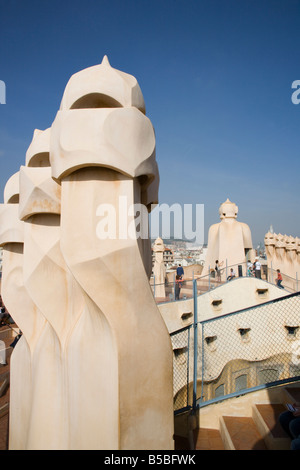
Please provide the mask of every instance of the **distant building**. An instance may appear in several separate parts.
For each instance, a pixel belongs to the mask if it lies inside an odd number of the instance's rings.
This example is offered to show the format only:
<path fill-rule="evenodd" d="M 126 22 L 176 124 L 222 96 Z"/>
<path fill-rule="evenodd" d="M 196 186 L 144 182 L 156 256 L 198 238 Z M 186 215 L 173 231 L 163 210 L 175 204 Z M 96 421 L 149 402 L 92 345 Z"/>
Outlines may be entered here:
<path fill-rule="evenodd" d="M 165 247 L 165 249 L 163 255 L 163 260 L 166 267 L 167 268 L 173 265 L 174 263 L 174 255 L 173 251 L 169 248 Z M 155 258 L 155 254 L 152 247 L 152 269 L 154 264 Z"/>

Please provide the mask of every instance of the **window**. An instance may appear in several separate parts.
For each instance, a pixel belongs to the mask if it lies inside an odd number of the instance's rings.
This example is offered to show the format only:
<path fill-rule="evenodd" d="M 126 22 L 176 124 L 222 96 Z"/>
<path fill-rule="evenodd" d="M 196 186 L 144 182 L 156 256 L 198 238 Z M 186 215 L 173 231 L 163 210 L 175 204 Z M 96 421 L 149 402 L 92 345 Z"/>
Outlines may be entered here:
<path fill-rule="evenodd" d="M 259 288 L 255 291 L 257 292 L 258 296 L 262 297 L 266 297 L 268 293 L 268 288 Z"/>
<path fill-rule="evenodd" d="M 279 378 L 279 370 L 275 369 L 264 369 L 258 371 L 258 378 L 260 386 L 262 384 L 263 384 L 277 381 Z"/>
<path fill-rule="evenodd" d="M 225 395 L 225 388 L 224 384 L 222 384 L 218 386 L 215 390 L 215 398 L 220 397 Z"/>
<path fill-rule="evenodd" d="M 193 316 L 193 313 L 191 312 L 184 312 L 181 316 L 182 320 L 185 321 L 189 319 Z"/>
<path fill-rule="evenodd" d="M 299 328 L 299 326 L 285 326 L 287 333 L 287 334 L 288 339 L 295 339 L 297 334 L 297 332 Z"/>
<path fill-rule="evenodd" d="M 216 345 L 217 336 L 207 336 L 206 338 L 205 336 L 205 341 L 210 351 L 212 351 L 216 350 L 217 343 Z"/>
<path fill-rule="evenodd" d="M 218 307 L 221 306 L 222 302 L 221 298 L 220 300 L 214 300 L 213 299 L 212 304 L 214 307 Z"/>
<path fill-rule="evenodd" d="M 248 389 L 247 388 L 247 375 L 245 374 L 243 374 L 237 377 L 236 376 L 235 383 L 235 391 L 238 392 L 242 390 Z"/>
<path fill-rule="evenodd" d="M 244 341 L 246 341 L 250 339 L 250 333 L 251 329 L 249 328 L 240 328 L 238 329 L 241 339 Z"/>
<path fill-rule="evenodd" d="M 177 363 L 178 362 L 179 364 L 183 364 L 187 361 L 186 360 L 188 349 L 187 347 L 182 347 L 184 348 L 178 348 L 174 349 L 174 355 Z"/>

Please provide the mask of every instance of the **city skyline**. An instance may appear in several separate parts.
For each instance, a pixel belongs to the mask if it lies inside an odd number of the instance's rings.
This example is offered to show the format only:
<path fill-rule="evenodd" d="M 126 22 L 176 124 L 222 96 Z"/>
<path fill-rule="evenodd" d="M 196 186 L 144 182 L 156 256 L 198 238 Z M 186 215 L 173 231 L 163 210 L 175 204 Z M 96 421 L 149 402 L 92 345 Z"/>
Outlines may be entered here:
<path fill-rule="evenodd" d="M 238 220 L 247 223 L 251 230 L 254 247 L 262 241 L 271 224 L 276 232 L 300 237 L 298 175 L 300 167 L 299 150 L 300 107 L 295 100 L 295 81 L 300 80 L 299 42 L 300 0 L 246 0 L 239 2 L 234 0 L 148 1 L 93 0 L 39 1 L 0 0 L 0 82 L 6 85 L 0 89 L 0 189 L 2 202 L 5 183 L 25 162 L 25 153 L 32 139 L 34 129 L 45 129 L 51 126 L 59 107 L 64 89 L 71 75 L 85 68 L 101 63 L 106 54 L 112 67 L 131 74 L 137 78 L 146 102 L 146 113 L 155 128 L 157 158 L 160 174 L 159 204 L 204 204 L 204 238 L 206 243 L 209 226 L 219 222 L 219 206 L 228 198 L 239 206 Z"/>

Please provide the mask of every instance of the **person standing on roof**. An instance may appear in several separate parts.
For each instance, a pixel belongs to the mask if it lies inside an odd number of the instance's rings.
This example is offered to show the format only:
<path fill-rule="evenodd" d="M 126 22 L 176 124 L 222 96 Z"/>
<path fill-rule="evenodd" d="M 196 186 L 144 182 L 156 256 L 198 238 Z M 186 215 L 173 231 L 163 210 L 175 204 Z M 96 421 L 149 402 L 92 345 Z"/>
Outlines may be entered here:
<path fill-rule="evenodd" d="M 285 288 L 282 285 L 282 279 L 283 281 L 282 276 L 280 270 L 281 269 L 277 269 L 277 274 L 278 272 L 277 276 L 276 283 L 278 287 L 283 288 Z"/>
<path fill-rule="evenodd" d="M 183 268 L 180 263 L 179 266 L 177 268 L 176 273 L 180 278 L 181 279 L 183 278 L 184 272 Z"/>
<path fill-rule="evenodd" d="M 259 260 L 257 260 L 255 264 L 255 277 L 261 279 L 261 264 Z"/>

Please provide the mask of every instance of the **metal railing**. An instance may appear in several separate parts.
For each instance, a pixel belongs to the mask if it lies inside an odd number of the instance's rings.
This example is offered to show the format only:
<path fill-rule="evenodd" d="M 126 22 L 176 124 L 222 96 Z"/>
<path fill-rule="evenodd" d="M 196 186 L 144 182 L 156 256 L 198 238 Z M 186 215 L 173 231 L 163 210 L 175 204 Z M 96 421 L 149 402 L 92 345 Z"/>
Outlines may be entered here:
<path fill-rule="evenodd" d="M 247 263 L 241 263 L 233 265 L 229 265 L 225 265 L 220 268 L 219 276 L 217 276 L 214 269 L 209 269 L 209 274 L 193 276 L 189 278 L 184 276 L 179 286 L 176 280 L 176 273 L 172 274 L 173 279 L 162 283 L 155 283 L 155 277 L 150 278 L 150 284 L 157 304 L 179 300 L 185 300 L 193 297 L 193 282 L 196 281 L 197 285 L 197 295 L 200 295 L 218 287 L 230 281 L 230 277 L 231 269 L 233 269 L 236 278 L 241 277 L 256 277 L 255 272 L 248 269 Z M 295 279 L 282 273 L 283 282 L 281 287 L 291 293 L 298 292 L 300 287 L 297 274 Z M 262 265 L 260 276 L 259 278 L 277 286 L 277 271 L 266 265 Z"/>
<path fill-rule="evenodd" d="M 282 283 L 280 287 L 292 293 L 293 292 L 298 292 L 300 287 L 300 285 L 298 281 L 298 275 L 296 272 L 296 277 L 294 278 L 283 273 L 281 273 L 282 277 Z M 278 276 L 277 270 L 273 269 L 272 266 L 267 269 L 267 273 L 266 280 L 270 283 L 276 285 L 277 285 L 276 278 L 277 280 L 277 274 Z"/>
<path fill-rule="evenodd" d="M 185 328 L 171 333 L 171 337 L 174 353 L 174 412 L 178 413 L 190 408 L 196 409 L 227 398 L 240 395 L 255 390 L 293 381 L 300 380 L 300 293 L 298 292 L 262 304 L 203 321 L 198 321 L 196 295 L 194 303 L 194 322 Z M 196 279 L 194 285 L 194 293 L 196 293 Z"/>

